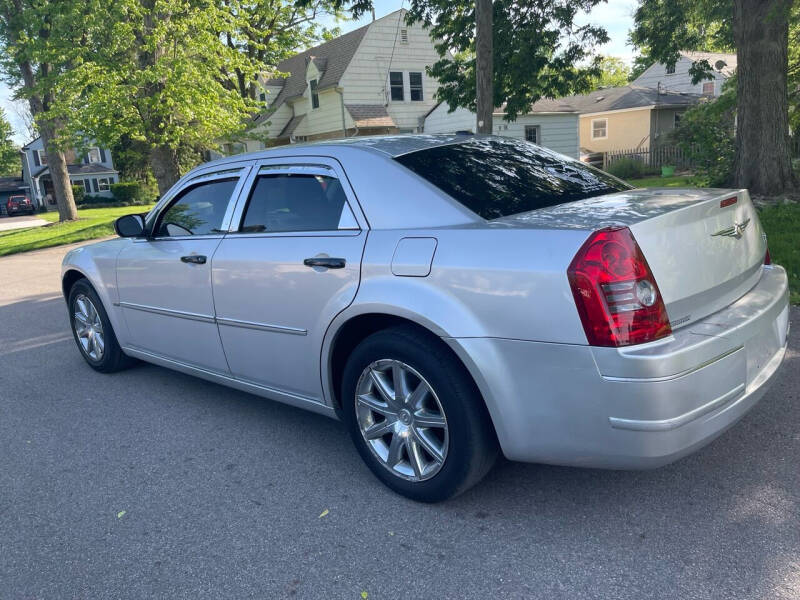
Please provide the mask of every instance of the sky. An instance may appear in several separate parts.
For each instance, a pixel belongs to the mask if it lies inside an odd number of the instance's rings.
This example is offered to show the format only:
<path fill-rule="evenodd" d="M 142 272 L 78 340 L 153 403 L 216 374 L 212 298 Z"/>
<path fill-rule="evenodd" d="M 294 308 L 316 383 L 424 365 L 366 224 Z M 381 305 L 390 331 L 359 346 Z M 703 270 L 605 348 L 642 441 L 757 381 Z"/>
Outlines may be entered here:
<path fill-rule="evenodd" d="M 636 0 L 609 0 L 598 5 L 591 14 L 581 16 L 580 24 L 589 23 L 602 26 L 606 29 L 610 38 L 610 42 L 596 49 L 599 54 L 620 57 L 628 63 L 632 61 L 634 54 L 633 48 L 627 45 L 628 32 L 633 24 L 633 12 L 637 4 Z M 15 131 L 14 141 L 20 145 L 26 143 L 23 125 L 14 108 L 11 98 L 12 92 L 4 83 L 0 82 L 0 105 L 4 110 Z M 407 5 L 404 0 L 374 0 L 376 16 L 380 17 Z M 345 21 L 338 24 L 344 33 L 368 23 L 371 19 L 371 15 L 365 15 L 362 19 L 355 21 Z"/>

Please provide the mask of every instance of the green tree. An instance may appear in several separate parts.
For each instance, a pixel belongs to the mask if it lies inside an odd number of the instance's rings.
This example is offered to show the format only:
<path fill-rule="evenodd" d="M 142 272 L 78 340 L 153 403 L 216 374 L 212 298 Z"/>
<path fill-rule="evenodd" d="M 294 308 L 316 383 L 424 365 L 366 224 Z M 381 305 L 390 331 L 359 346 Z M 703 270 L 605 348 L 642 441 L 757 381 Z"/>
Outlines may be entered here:
<path fill-rule="evenodd" d="M 557 97 L 590 90 L 593 82 L 601 73 L 599 57 L 591 58 L 592 48 L 609 40 L 604 28 L 591 25 L 576 25 L 575 18 L 580 11 L 588 11 L 601 0 L 532 0 L 521 5 L 511 0 L 493 0 L 493 44 L 492 77 L 494 106 L 506 105 L 506 119 L 511 120 L 527 112 L 532 103 L 543 97 Z M 439 79 L 438 99 L 448 102 L 451 108 L 462 107 L 476 110 L 476 73 L 475 4 L 469 0 L 411 0 L 408 22 L 422 22 L 430 30 L 441 58 L 429 70 L 430 75 Z"/>
<path fill-rule="evenodd" d="M 92 10 L 93 1 L 79 2 L 57 2 L 53 0 L 0 0 L 0 73 L 16 92 L 17 97 L 26 99 L 44 144 L 50 174 L 61 221 L 77 219 L 77 212 L 64 156 L 65 130 L 64 121 L 50 111 L 60 102 L 64 75 L 79 58 L 82 51 L 83 30 L 80 25 L 87 12 Z"/>
<path fill-rule="evenodd" d="M 21 168 L 19 150 L 14 143 L 12 139 L 13 135 L 13 129 L 6 117 L 4 110 L 0 107 L 0 176 L 8 176 L 19 175 Z"/>
<path fill-rule="evenodd" d="M 628 84 L 631 76 L 631 69 L 621 58 L 610 56 L 603 56 L 600 60 L 599 67 L 601 71 L 599 76 L 593 80 L 592 89 L 624 86 Z"/>
<path fill-rule="evenodd" d="M 775 195 L 794 189 L 796 183 L 792 174 L 789 147 L 788 63 L 789 59 L 789 24 L 793 0 L 639 0 L 639 6 L 634 15 L 635 25 L 630 37 L 636 45 L 647 48 L 652 59 L 675 65 L 681 50 L 737 50 L 737 126 L 732 183 L 739 187 L 746 187 L 756 194 Z M 691 69 L 695 82 L 708 77 L 712 67 L 705 59 L 694 63 Z"/>
<path fill-rule="evenodd" d="M 654 64 L 654 60 L 650 57 L 645 48 L 643 52 L 634 57 L 633 62 L 629 76 L 629 82 L 632 82 L 645 72 L 644 71 Z"/>

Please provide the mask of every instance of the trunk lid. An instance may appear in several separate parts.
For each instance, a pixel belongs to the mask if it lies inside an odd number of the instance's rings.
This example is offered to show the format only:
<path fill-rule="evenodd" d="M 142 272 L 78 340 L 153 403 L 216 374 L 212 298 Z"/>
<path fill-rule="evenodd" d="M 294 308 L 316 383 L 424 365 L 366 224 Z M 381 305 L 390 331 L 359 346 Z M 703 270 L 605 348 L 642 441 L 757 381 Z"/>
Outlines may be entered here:
<path fill-rule="evenodd" d="M 758 282 L 766 250 L 766 240 L 756 211 L 746 190 L 654 188 L 626 191 L 524 213 L 496 220 L 499 225 L 517 227 L 574 228 L 592 230 L 621 225 L 629 227 L 641 249 L 658 284 L 673 329 L 690 324 L 727 306 L 742 296 Z"/>

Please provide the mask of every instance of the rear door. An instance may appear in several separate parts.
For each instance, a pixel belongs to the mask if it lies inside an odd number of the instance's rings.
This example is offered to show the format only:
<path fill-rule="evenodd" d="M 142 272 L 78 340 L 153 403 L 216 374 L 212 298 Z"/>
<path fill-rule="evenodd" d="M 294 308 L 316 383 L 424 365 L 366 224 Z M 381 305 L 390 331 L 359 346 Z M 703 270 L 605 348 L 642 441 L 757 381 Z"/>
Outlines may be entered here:
<path fill-rule="evenodd" d="M 129 344 L 138 350 L 219 373 L 227 373 L 228 369 L 216 326 L 211 280 L 211 264 L 212 258 L 227 229 L 239 191 L 244 184 L 250 168 L 248 163 L 238 163 L 223 170 L 207 171 L 181 184 L 147 221 L 152 231 L 151 237 L 136 239 L 117 258 L 117 278 L 120 305 L 127 324 Z"/>
<path fill-rule="evenodd" d="M 308 400 L 322 401 L 320 374 L 320 352 L 325 331 L 335 315 L 352 302 L 359 284 L 361 259 L 367 234 L 367 225 L 340 165 L 330 158 L 304 158 L 262 161 L 255 167 L 234 214 L 231 230 L 217 249 L 212 266 L 214 295 L 219 332 L 231 371 L 236 378 Z"/>

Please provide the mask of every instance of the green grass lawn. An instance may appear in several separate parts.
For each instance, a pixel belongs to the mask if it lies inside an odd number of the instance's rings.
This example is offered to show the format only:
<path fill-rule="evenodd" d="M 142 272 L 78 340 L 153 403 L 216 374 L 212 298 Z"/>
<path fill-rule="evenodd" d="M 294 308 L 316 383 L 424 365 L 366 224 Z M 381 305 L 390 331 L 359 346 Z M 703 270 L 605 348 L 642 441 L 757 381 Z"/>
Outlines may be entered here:
<path fill-rule="evenodd" d="M 665 177 L 660 177 L 660 176 L 629 180 L 630 184 L 636 187 L 694 187 L 692 181 L 693 175 L 675 175 L 677 176 Z"/>
<path fill-rule="evenodd" d="M 114 234 L 113 223 L 118 217 L 126 214 L 147 212 L 152 206 L 131 206 L 123 207 L 88 209 L 78 210 L 79 220 L 65 223 L 58 223 L 58 213 L 54 211 L 35 215 L 54 223 L 51 225 L 0 232 L 0 256 L 99 238 Z"/>
<path fill-rule="evenodd" d="M 792 304 L 800 304 L 800 204 L 773 206 L 759 210 L 759 218 L 767 234 L 770 253 L 773 263 L 778 264 L 786 268 L 788 275 Z"/>

